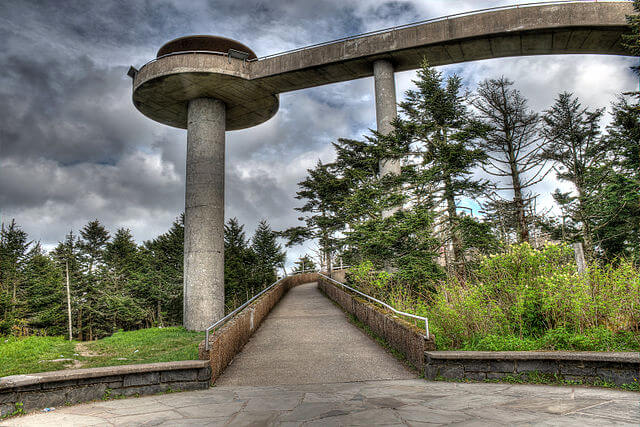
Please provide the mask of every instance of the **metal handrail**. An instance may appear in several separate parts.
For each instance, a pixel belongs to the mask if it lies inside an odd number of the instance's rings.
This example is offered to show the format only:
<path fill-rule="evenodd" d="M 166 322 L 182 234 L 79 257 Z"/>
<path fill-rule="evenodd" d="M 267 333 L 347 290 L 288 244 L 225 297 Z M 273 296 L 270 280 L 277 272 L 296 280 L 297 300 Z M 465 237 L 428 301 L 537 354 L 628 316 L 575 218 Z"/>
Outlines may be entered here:
<path fill-rule="evenodd" d="M 383 306 L 397 314 L 405 316 L 424 321 L 425 323 L 425 338 L 429 340 L 429 325 L 427 317 L 418 316 L 413 314 L 400 311 L 385 303 L 358 290 L 351 287 L 343 283 L 333 279 L 321 273 L 317 273 L 321 276 L 331 282 L 341 286 L 362 296 Z"/>
<path fill-rule="evenodd" d="M 257 294 L 240 306 L 210 326 L 205 330 L 205 350 L 209 351 L 210 347 L 209 340 L 210 332 L 216 328 L 221 326 L 234 316 L 239 312 L 245 308 L 255 300 L 278 284 L 285 279 L 296 275 L 305 273 L 310 272 L 316 272 L 316 270 L 305 270 L 300 272 L 297 272 L 291 275 L 286 275 L 279 279 Z"/>
<path fill-rule="evenodd" d="M 577 3 L 594 2 L 594 0 L 558 0 L 554 1 L 535 2 L 513 5 L 498 6 L 490 8 L 487 8 L 447 15 L 441 17 L 431 18 L 411 23 L 405 24 L 345 37 L 333 40 L 293 49 L 248 60 L 248 62 L 259 61 L 314 48 L 324 46 L 335 43 L 353 40 L 390 31 L 394 31 L 409 28 L 428 23 L 443 21 L 458 17 L 467 16 L 493 11 L 516 9 L 526 7 L 531 7 L 547 5 Z M 595 2 L 605 3 L 609 2 L 630 1 L 633 0 L 595 0 Z"/>

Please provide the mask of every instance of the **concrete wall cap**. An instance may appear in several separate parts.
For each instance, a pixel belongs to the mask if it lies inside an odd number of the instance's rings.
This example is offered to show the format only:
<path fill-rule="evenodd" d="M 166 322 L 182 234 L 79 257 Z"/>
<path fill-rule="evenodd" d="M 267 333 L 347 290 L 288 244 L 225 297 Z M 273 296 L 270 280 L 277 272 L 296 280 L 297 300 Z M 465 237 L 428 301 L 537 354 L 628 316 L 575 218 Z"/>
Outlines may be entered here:
<path fill-rule="evenodd" d="M 156 363 L 132 365 L 125 365 L 56 371 L 28 374 L 0 377 L 0 391 L 23 386 L 53 382 L 110 376 L 124 375 L 151 372 L 206 368 L 208 365 L 208 361 L 198 360 L 191 360 L 187 361 L 161 362 Z"/>
<path fill-rule="evenodd" d="M 425 353 L 425 359 L 429 361 L 438 360 L 449 360 L 453 359 L 462 360 L 547 360 L 572 360 L 602 362 L 631 363 L 636 363 L 640 364 L 640 352 L 598 352 L 566 351 L 506 351 L 502 352 L 484 351 L 430 351 Z"/>

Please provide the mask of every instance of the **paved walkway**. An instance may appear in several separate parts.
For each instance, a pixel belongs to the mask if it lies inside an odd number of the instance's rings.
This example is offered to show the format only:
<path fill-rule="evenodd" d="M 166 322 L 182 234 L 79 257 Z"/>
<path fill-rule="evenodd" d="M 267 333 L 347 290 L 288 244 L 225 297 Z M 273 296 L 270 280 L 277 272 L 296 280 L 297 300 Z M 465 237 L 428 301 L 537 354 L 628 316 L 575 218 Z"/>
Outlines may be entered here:
<path fill-rule="evenodd" d="M 361 330 L 346 319 L 345 314 L 318 290 L 315 282 L 292 288 L 267 317 L 240 354 L 239 353 L 216 382 L 216 386 L 245 385 L 257 386 L 274 385 L 348 382 L 355 381 L 417 378 L 416 374 L 405 367 Z"/>
<path fill-rule="evenodd" d="M 367 425 L 406 426 L 455 425 L 573 425 L 577 426 L 640 425 L 639 393 L 595 389 L 524 385 L 445 383 L 415 379 L 255 387 L 247 386 L 215 387 L 205 391 L 178 393 L 80 405 L 9 420 L 6 425 L 22 426 L 137 425 L 161 425 L 165 426 L 198 425 L 264 426 L 268 425 L 313 426 Z"/>
<path fill-rule="evenodd" d="M 1 425 L 30 426 L 102 425 L 319 425 L 323 426 L 346 425 L 522 425 L 526 424 L 598 426 L 609 425 L 640 425 L 640 394 L 613 390 L 525 385 L 430 382 L 419 379 L 345 318 L 345 314 L 321 294 L 313 283 L 292 289 L 265 320 L 253 337 L 210 390 L 89 403 L 7 420 Z"/>

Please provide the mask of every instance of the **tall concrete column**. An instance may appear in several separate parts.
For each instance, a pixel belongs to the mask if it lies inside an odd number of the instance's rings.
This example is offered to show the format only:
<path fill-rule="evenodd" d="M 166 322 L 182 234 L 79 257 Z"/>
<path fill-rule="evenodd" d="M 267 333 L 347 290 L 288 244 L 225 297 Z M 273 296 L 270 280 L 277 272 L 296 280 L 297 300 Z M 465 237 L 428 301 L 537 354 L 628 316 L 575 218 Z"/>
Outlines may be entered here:
<path fill-rule="evenodd" d="M 222 101 L 211 98 L 199 98 L 190 101 L 188 105 L 185 218 L 184 263 L 184 327 L 189 330 L 203 330 L 224 316 L 224 177 L 225 155 L 225 124 L 226 108 Z"/>
<path fill-rule="evenodd" d="M 376 110 L 377 132 L 387 135 L 393 130 L 391 123 L 397 116 L 394 70 L 393 65 L 388 60 L 378 60 L 373 63 L 375 94 Z M 400 175 L 401 170 L 401 161 L 393 159 L 384 159 L 379 162 L 380 176 L 383 177 L 390 174 Z M 390 209 L 382 213 L 383 218 L 391 216 L 398 209 Z"/>

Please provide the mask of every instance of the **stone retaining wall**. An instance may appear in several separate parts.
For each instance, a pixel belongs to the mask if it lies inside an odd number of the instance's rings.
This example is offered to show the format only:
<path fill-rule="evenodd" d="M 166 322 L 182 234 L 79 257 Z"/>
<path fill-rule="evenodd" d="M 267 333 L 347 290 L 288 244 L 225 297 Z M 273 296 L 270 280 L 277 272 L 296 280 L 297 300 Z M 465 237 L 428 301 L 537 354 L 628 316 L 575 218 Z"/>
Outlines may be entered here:
<path fill-rule="evenodd" d="M 604 382 L 619 385 L 636 383 L 640 381 L 640 353 L 590 352 L 511 352 L 435 351 L 425 353 L 424 373 L 426 378 L 432 380 L 439 378 L 450 379 L 468 379 L 472 380 L 501 379 L 507 377 L 519 378 L 526 380 L 531 376 L 540 374 L 568 381 L 574 381 L 586 384 L 599 384 Z"/>
<path fill-rule="evenodd" d="M 319 289 L 332 300 L 338 304 L 346 311 L 354 316 L 361 322 L 369 327 L 374 333 L 383 338 L 393 348 L 401 353 L 418 369 L 422 370 L 424 362 L 424 354 L 426 350 L 435 350 L 435 345 L 433 341 L 424 338 L 425 331 L 378 307 L 355 296 L 320 276 L 318 282 Z"/>
<path fill-rule="evenodd" d="M 317 273 L 305 273 L 288 277 L 244 309 L 209 337 L 210 351 L 205 350 L 205 344 L 204 339 L 199 346 L 199 359 L 204 360 L 209 360 L 211 371 L 211 383 L 215 382 L 226 367 L 241 350 L 271 310 L 288 290 L 295 286 L 317 280 Z"/>
<path fill-rule="evenodd" d="M 97 368 L 54 371 L 50 372 L 8 376 L 0 378 L 0 416 L 13 413 L 18 404 L 22 403 L 22 409 L 27 412 L 48 407 L 55 407 L 111 397 L 154 394 L 171 390 L 195 390 L 208 388 L 211 374 L 207 361 L 194 360 L 173 362 L 116 366 Z"/>

